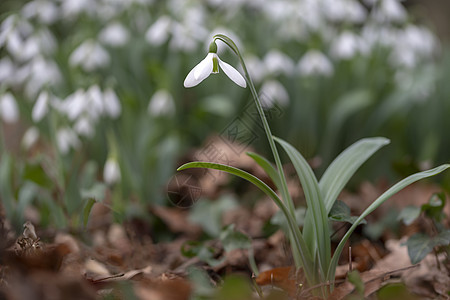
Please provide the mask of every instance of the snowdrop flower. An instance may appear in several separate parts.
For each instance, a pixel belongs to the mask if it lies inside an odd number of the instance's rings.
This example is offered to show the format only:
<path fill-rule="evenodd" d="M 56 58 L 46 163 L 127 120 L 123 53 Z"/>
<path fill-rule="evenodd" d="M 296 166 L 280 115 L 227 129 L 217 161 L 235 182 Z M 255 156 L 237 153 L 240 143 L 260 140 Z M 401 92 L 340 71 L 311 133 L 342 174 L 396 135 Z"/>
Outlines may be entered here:
<path fill-rule="evenodd" d="M 107 115 L 108 115 L 112 118 L 116 118 L 120 116 L 121 112 L 121 104 L 119 99 L 116 94 L 112 88 L 106 88 L 106 89 L 103 94 L 104 108 L 105 111 Z"/>
<path fill-rule="evenodd" d="M 103 114 L 104 110 L 104 105 L 103 94 L 99 86 L 97 85 L 92 85 L 86 92 L 86 96 L 84 110 L 85 111 L 94 119 L 96 119 Z"/>
<path fill-rule="evenodd" d="M 82 117 L 78 119 L 74 126 L 74 128 L 75 132 L 79 134 L 80 136 L 91 137 L 93 136 L 94 132 L 94 127 L 91 120 L 86 116 L 82 116 Z"/>
<path fill-rule="evenodd" d="M 75 93 L 69 95 L 64 101 L 62 106 L 69 119 L 73 121 L 79 117 L 85 108 L 86 107 L 85 102 L 85 97 L 86 99 L 85 93 L 82 89 L 78 89 Z"/>
<path fill-rule="evenodd" d="M 148 29 L 145 35 L 147 42 L 155 46 L 159 46 L 166 42 L 169 36 L 169 33 L 172 21 L 168 16 L 164 15 L 160 17 L 159 17 L 157 21 Z"/>
<path fill-rule="evenodd" d="M 59 11 L 56 5 L 53 1 L 36 0 L 28 3 L 22 8 L 22 15 L 26 18 L 31 18 L 36 17 L 41 23 L 50 25 L 54 23 L 59 17 Z"/>
<path fill-rule="evenodd" d="M 73 51 L 69 58 L 69 62 L 72 66 L 76 66 L 80 65 L 85 71 L 89 72 L 102 67 L 108 65 L 110 61 L 110 57 L 107 51 L 98 43 L 93 40 L 89 39 L 84 42 Z"/>
<path fill-rule="evenodd" d="M 15 82 L 12 80 L 15 72 L 15 67 L 13 63 L 9 57 L 5 57 L 0 60 L 0 82 L 7 84 L 12 83 Z"/>
<path fill-rule="evenodd" d="M 279 82 L 275 80 L 267 80 L 262 86 L 260 92 L 261 103 L 264 108 L 270 108 L 274 106 L 275 102 L 277 102 L 282 105 L 287 105 L 289 102 L 289 97 L 287 92 L 283 85 Z"/>
<path fill-rule="evenodd" d="M 128 42 L 129 38 L 129 34 L 126 28 L 121 24 L 117 22 L 114 22 L 109 25 L 100 32 L 99 37 L 100 41 L 107 45 L 113 46 L 117 47 L 125 45 Z"/>
<path fill-rule="evenodd" d="M 148 108 L 148 113 L 152 116 L 173 115 L 175 111 L 175 106 L 174 101 L 172 96 L 168 91 L 164 90 L 158 90 L 152 97 L 149 103 Z"/>
<path fill-rule="evenodd" d="M 382 0 L 378 7 L 375 7 L 373 14 L 374 19 L 380 23 L 389 22 L 401 22 L 405 21 L 407 17 L 407 13 L 405 9 L 399 2 L 399 0 Z"/>
<path fill-rule="evenodd" d="M 67 154 L 71 148 L 75 148 L 74 149 L 78 148 L 80 144 L 80 140 L 79 140 L 77 135 L 73 130 L 68 127 L 64 128 L 62 128 L 57 131 L 56 136 L 56 140 L 59 151 L 63 154 Z"/>
<path fill-rule="evenodd" d="M 345 31 L 332 43 L 331 48 L 331 54 L 335 57 L 341 59 L 349 59 L 356 55 L 359 49 L 359 37 L 353 33 Z"/>
<path fill-rule="evenodd" d="M 332 63 L 330 61 L 324 54 L 317 50 L 309 50 L 301 59 L 299 62 L 298 67 L 300 74 L 305 76 L 314 75 L 319 75 L 330 76 L 334 71 Z"/>
<path fill-rule="evenodd" d="M 38 122 L 42 120 L 47 113 L 48 111 L 49 97 L 50 99 L 48 92 L 46 91 L 42 91 L 37 99 L 32 111 L 32 120 L 37 123 Z"/>
<path fill-rule="evenodd" d="M 271 73 L 276 75 L 281 74 L 289 75 L 293 72 L 294 68 L 294 64 L 290 57 L 285 54 L 280 52 L 281 51 L 273 50 L 266 54 L 264 58 L 264 62 L 268 71 Z"/>
<path fill-rule="evenodd" d="M 8 92 L 1 96 L 0 97 L 0 119 L 7 123 L 13 123 L 18 121 L 19 119 L 19 110 L 16 101 L 14 97 L 11 93 Z"/>
<path fill-rule="evenodd" d="M 211 74 L 215 74 L 219 73 L 219 66 L 230 79 L 238 85 L 244 88 L 246 87 L 246 82 L 244 78 L 235 68 L 221 60 L 220 59 L 217 54 L 217 46 L 215 42 L 211 42 L 209 49 L 209 52 L 205 59 L 195 66 L 188 74 L 184 82 L 184 87 L 192 87 L 197 85 L 205 79 Z"/>
<path fill-rule="evenodd" d="M 28 150 L 38 141 L 39 137 L 39 130 L 35 127 L 34 126 L 27 129 L 27 130 L 23 136 L 22 139 L 22 147 L 26 150 Z"/>
<path fill-rule="evenodd" d="M 104 167 L 103 174 L 103 178 L 106 184 L 111 185 L 112 185 L 120 181 L 121 179 L 120 167 L 116 159 L 112 157 L 109 157 L 106 162 Z"/>

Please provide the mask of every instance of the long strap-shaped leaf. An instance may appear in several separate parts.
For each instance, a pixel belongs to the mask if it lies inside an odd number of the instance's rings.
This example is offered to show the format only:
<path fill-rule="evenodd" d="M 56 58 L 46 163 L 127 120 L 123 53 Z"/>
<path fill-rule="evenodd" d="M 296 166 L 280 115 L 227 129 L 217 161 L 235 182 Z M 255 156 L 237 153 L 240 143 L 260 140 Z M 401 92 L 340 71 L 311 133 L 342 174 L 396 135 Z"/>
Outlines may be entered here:
<path fill-rule="evenodd" d="M 328 219 L 324 204 L 322 198 L 317 180 L 312 170 L 307 162 L 301 154 L 290 144 L 280 138 L 274 137 L 275 141 L 279 143 L 284 148 L 295 168 L 301 183 L 307 203 L 308 209 L 312 211 L 312 223 L 308 224 L 304 223 L 304 227 L 313 227 L 314 235 L 304 239 L 310 248 L 310 252 L 314 256 L 315 249 L 319 250 L 318 257 L 321 270 L 321 276 L 325 276 L 327 270 L 329 265 L 331 253 Z M 317 243 L 317 247 L 313 245 Z"/>
<path fill-rule="evenodd" d="M 208 168 L 226 172 L 242 178 L 252 183 L 256 186 L 273 200 L 281 210 L 287 219 L 290 230 L 293 234 L 291 235 L 295 244 L 300 251 L 301 261 L 302 266 L 304 269 L 305 274 L 308 280 L 315 278 L 311 255 L 303 237 L 297 225 L 295 220 L 288 211 L 285 205 L 274 191 L 262 181 L 260 179 L 253 175 L 240 169 L 230 166 L 221 164 L 206 162 L 191 162 L 183 165 L 178 168 L 178 171 L 190 168 Z M 312 284 L 315 282 L 310 282 L 308 283 Z"/>
<path fill-rule="evenodd" d="M 334 281 L 335 273 L 336 268 L 341 254 L 345 244 L 357 226 L 361 223 L 363 219 L 382 204 L 388 199 L 395 194 L 407 186 L 419 180 L 436 175 L 449 168 L 450 164 L 445 164 L 435 168 L 414 174 L 402 180 L 393 186 L 384 193 L 373 202 L 358 218 L 346 233 L 340 242 L 332 258 L 327 274 L 327 280 Z"/>
<path fill-rule="evenodd" d="M 319 184 L 327 214 L 329 213 L 334 203 L 342 190 L 353 175 L 365 161 L 369 158 L 379 149 L 390 142 L 388 139 L 381 137 L 377 137 L 373 138 L 367 138 L 359 140 L 350 146 L 339 155 L 329 166 L 323 175 L 319 183 Z"/>

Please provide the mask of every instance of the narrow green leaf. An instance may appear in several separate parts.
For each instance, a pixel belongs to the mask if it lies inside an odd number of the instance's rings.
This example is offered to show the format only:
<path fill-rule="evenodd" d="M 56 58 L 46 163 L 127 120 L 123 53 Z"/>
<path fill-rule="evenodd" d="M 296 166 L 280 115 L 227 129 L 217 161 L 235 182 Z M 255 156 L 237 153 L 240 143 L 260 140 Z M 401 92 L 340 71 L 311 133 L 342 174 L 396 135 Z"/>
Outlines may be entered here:
<path fill-rule="evenodd" d="M 402 180 L 393 186 L 384 193 L 379 197 L 362 213 L 354 224 L 350 228 L 346 233 L 340 242 L 332 258 L 328 271 L 327 280 L 334 280 L 336 268 L 338 263 L 339 258 L 341 254 L 345 244 L 357 226 L 361 223 L 363 219 L 377 208 L 392 196 L 407 186 L 422 179 L 433 176 L 442 172 L 450 167 L 450 164 L 445 164 L 435 168 L 414 174 Z"/>
<path fill-rule="evenodd" d="M 234 167 L 221 164 L 206 162 L 191 162 L 183 165 L 178 168 L 178 171 L 190 168 L 208 168 L 223 171 L 240 177 L 252 183 L 256 186 L 272 199 L 282 211 L 285 215 L 290 229 L 292 233 L 292 239 L 300 253 L 301 263 L 304 269 L 307 279 L 314 278 L 313 260 L 306 243 L 293 217 L 289 212 L 284 204 L 274 191 L 257 177 L 249 173 Z"/>
<path fill-rule="evenodd" d="M 88 222 L 90 213 L 93 206 L 96 202 L 95 199 L 91 198 L 87 199 L 87 200 L 83 210 L 82 219 L 82 223 L 84 227 L 86 227 Z"/>
<path fill-rule="evenodd" d="M 308 215 L 308 211 L 312 210 L 311 219 L 306 218 L 304 228 L 304 232 L 305 240 L 310 247 L 310 252 L 314 255 L 315 250 L 319 250 L 319 255 L 318 255 L 320 268 L 323 276 L 328 268 L 331 254 L 331 245 L 330 247 L 328 216 L 322 199 L 317 180 L 313 172 L 308 163 L 300 153 L 291 145 L 280 138 L 274 137 L 275 141 L 279 143 L 284 149 L 293 163 L 305 194 L 307 205 L 307 217 Z"/>
<path fill-rule="evenodd" d="M 258 154 L 251 152 L 247 152 L 247 155 L 253 159 L 257 164 L 263 168 L 263 169 L 268 175 L 274 183 L 277 188 L 277 189 L 281 191 L 281 182 L 277 171 L 273 165 L 265 158 L 261 156 Z"/>
<path fill-rule="evenodd" d="M 390 142 L 388 139 L 380 137 L 373 138 L 366 138 L 358 141 L 350 146 L 345 150 L 332 162 L 323 175 L 319 183 L 320 190 L 322 194 L 325 207 L 328 213 L 329 213 L 335 201 L 342 190 L 350 179 L 363 163 L 375 153 L 379 149 Z"/>

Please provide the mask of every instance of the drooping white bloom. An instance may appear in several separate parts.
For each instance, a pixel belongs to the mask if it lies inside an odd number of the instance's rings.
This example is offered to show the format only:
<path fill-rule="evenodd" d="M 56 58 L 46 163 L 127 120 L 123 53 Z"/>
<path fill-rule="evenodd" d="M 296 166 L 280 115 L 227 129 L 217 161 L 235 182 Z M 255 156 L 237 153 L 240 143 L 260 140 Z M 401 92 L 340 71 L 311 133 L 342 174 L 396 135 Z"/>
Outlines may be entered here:
<path fill-rule="evenodd" d="M 105 111 L 107 115 L 108 115 L 112 118 L 116 118 L 120 116 L 121 112 L 121 104 L 119 99 L 116 94 L 112 88 L 106 88 L 106 89 L 103 94 L 104 108 Z"/>
<path fill-rule="evenodd" d="M 103 178 L 105 183 L 109 185 L 113 185 L 121 180 L 121 176 L 120 167 L 116 159 L 115 159 L 111 157 L 109 158 L 108 158 L 105 164 L 103 172 Z"/>
<path fill-rule="evenodd" d="M 39 55 L 38 55 L 28 64 L 28 68 L 24 69 L 24 72 L 29 72 L 26 74 L 27 80 L 25 90 L 28 97 L 31 98 L 37 97 L 37 95 L 40 91 L 44 85 L 52 85 L 58 83 L 61 79 L 60 71 L 58 67 L 54 61 L 48 60 Z"/>
<path fill-rule="evenodd" d="M 38 99 L 37 99 L 32 111 L 32 120 L 37 123 L 38 122 L 42 120 L 47 113 L 49 108 L 49 95 L 47 91 L 42 91 L 39 95 Z"/>
<path fill-rule="evenodd" d="M 115 22 L 110 24 L 106 27 L 100 32 L 99 37 L 100 40 L 103 44 L 112 46 L 117 47 L 125 45 L 128 42 L 129 38 L 129 34 L 127 30 L 122 24 L 118 22 Z"/>
<path fill-rule="evenodd" d="M 261 103 L 264 108 L 269 108 L 273 107 L 276 102 L 284 106 L 289 103 L 289 96 L 286 90 L 282 84 L 278 81 L 274 80 L 267 80 L 262 86 L 260 91 L 260 95 Z"/>
<path fill-rule="evenodd" d="M 41 23 L 46 24 L 53 24 L 59 17 L 59 12 L 58 8 L 54 2 L 54 1 L 37 0 L 27 3 L 22 9 L 22 15 L 27 18 L 31 18 L 36 17 Z"/>
<path fill-rule="evenodd" d="M 320 75 L 329 76 L 333 73 L 334 69 L 332 64 L 328 58 L 321 52 L 317 50 L 309 50 L 301 59 L 298 64 L 298 68 L 301 75 L 307 76 L 314 75 Z"/>
<path fill-rule="evenodd" d="M 110 57 L 107 51 L 98 43 L 93 40 L 89 39 L 84 42 L 73 51 L 69 58 L 69 62 L 72 66 L 76 66 L 80 65 L 85 71 L 89 72 L 102 67 L 108 65 L 110 61 Z"/>
<path fill-rule="evenodd" d="M 272 50 L 266 54 L 264 58 L 264 62 L 266 67 L 268 71 L 269 72 L 275 75 L 282 74 L 288 75 L 292 74 L 292 73 L 294 69 L 294 64 L 291 58 L 285 54 L 279 51 L 275 50 Z"/>
<path fill-rule="evenodd" d="M 63 154 L 67 154 L 71 148 L 75 149 L 79 147 L 80 143 L 80 141 L 77 135 L 71 128 L 67 127 L 66 128 L 62 128 L 57 131 L 56 136 L 56 140 L 59 151 Z"/>
<path fill-rule="evenodd" d="M 22 138 L 22 147 L 26 150 L 28 150 L 38 141 L 39 137 L 39 131 L 35 126 L 28 128 Z"/>
<path fill-rule="evenodd" d="M 103 114 L 104 110 L 104 105 L 103 94 L 99 86 L 95 84 L 90 87 L 89 88 L 86 92 L 86 97 L 84 110 L 94 119 L 97 119 Z"/>
<path fill-rule="evenodd" d="M 9 123 L 14 123 L 18 121 L 19 119 L 19 110 L 16 101 L 14 97 L 11 93 L 8 92 L 0 96 L 0 117 L 4 122 Z"/>
<path fill-rule="evenodd" d="M 5 57 L 0 60 L 0 82 L 7 84 L 15 82 L 12 79 L 13 75 L 14 77 L 15 68 L 13 63 L 9 57 Z"/>
<path fill-rule="evenodd" d="M 154 94 L 150 100 L 148 107 L 148 113 L 152 116 L 154 116 L 173 115 L 175 111 L 175 106 L 174 101 L 172 96 L 168 91 L 164 90 L 159 90 Z"/>
<path fill-rule="evenodd" d="M 350 59 L 358 53 L 360 46 L 360 42 L 359 37 L 355 34 L 349 31 L 345 31 L 338 36 L 336 40 L 332 43 L 331 48 L 331 53 L 335 58 L 344 59 Z"/>
<path fill-rule="evenodd" d="M 381 23 L 388 22 L 401 22 L 405 21 L 407 17 L 407 13 L 405 9 L 399 2 L 399 0 L 381 0 L 377 7 L 374 8 L 373 17 L 376 20 Z"/>
<path fill-rule="evenodd" d="M 69 95 L 64 101 L 63 108 L 69 119 L 73 121 L 74 120 L 78 118 L 84 110 L 86 106 L 86 97 L 85 93 L 82 89 L 78 89 L 75 93 Z"/>
<path fill-rule="evenodd" d="M 74 127 L 75 132 L 79 134 L 80 136 L 91 137 L 93 136 L 94 132 L 94 125 L 93 125 L 91 120 L 85 114 L 84 116 L 80 117 L 75 124 Z"/>
<path fill-rule="evenodd" d="M 165 15 L 164 15 L 160 17 L 159 17 L 157 21 L 154 23 L 152 25 L 147 31 L 145 35 L 146 40 L 152 45 L 157 46 L 159 46 L 167 41 L 169 36 L 171 24 L 172 22 L 171 18 Z"/>
<path fill-rule="evenodd" d="M 214 41 L 210 47 L 210 51 L 206 57 L 189 72 L 184 82 L 184 87 L 192 87 L 197 85 L 205 79 L 211 74 L 219 73 L 219 66 L 230 79 L 238 85 L 244 88 L 246 87 L 246 82 L 243 76 L 233 67 L 219 58 L 217 54 L 217 47 Z"/>

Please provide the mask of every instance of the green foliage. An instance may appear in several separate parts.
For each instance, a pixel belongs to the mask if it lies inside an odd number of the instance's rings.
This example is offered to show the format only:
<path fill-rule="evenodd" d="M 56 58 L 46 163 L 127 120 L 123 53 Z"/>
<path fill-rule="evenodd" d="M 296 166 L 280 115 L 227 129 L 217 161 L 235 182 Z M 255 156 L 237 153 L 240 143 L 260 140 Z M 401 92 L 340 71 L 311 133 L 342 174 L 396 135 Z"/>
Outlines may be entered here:
<path fill-rule="evenodd" d="M 223 225 L 222 218 L 222 214 L 226 211 L 230 210 L 237 207 L 237 203 L 235 199 L 229 196 L 225 196 L 213 202 L 209 201 L 200 201 L 190 210 L 189 220 L 194 223 L 201 225 L 202 229 L 208 234 L 212 237 L 218 237 L 221 233 Z"/>
<path fill-rule="evenodd" d="M 355 287 L 355 289 L 357 293 L 360 297 L 363 297 L 364 295 L 365 287 L 364 283 L 361 278 L 360 273 L 356 270 L 349 272 L 347 276 L 348 281 L 352 283 Z"/>
<path fill-rule="evenodd" d="M 356 216 L 351 216 L 350 208 L 343 202 L 338 200 L 337 200 L 334 204 L 330 211 L 329 216 L 330 220 L 335 221 L 342 222 L 346 222 L 352 224 L 355 222 L 358 217 Z M 365 224 L 367 223 L 364 219 L 361 223 L 361 224 Z"/>
<path fill-rule="evenodd" d="M 450 254 L 450 230 L 445 228 L 442 224 L 446 217 L 447 217 L 443 211 L 446 203 L 446 196 L 444 192 L 436 193 L 431 196 L 428 202 L 419 207 L 410 206 L 405 208 L 402 212 L 403 220 L 406 225 L 410 224 L 414 221 L 423 213 L 424 217 L 429 220 L 433 231 L 437 233 L 431 235 L 422 233 L 416 233 L 409 238 L 405 244 L 408 248 L 408 252 L 410 259 L 413 264 L 419 263 L 427 255 L 435 249 L 443 250 Z"/>

